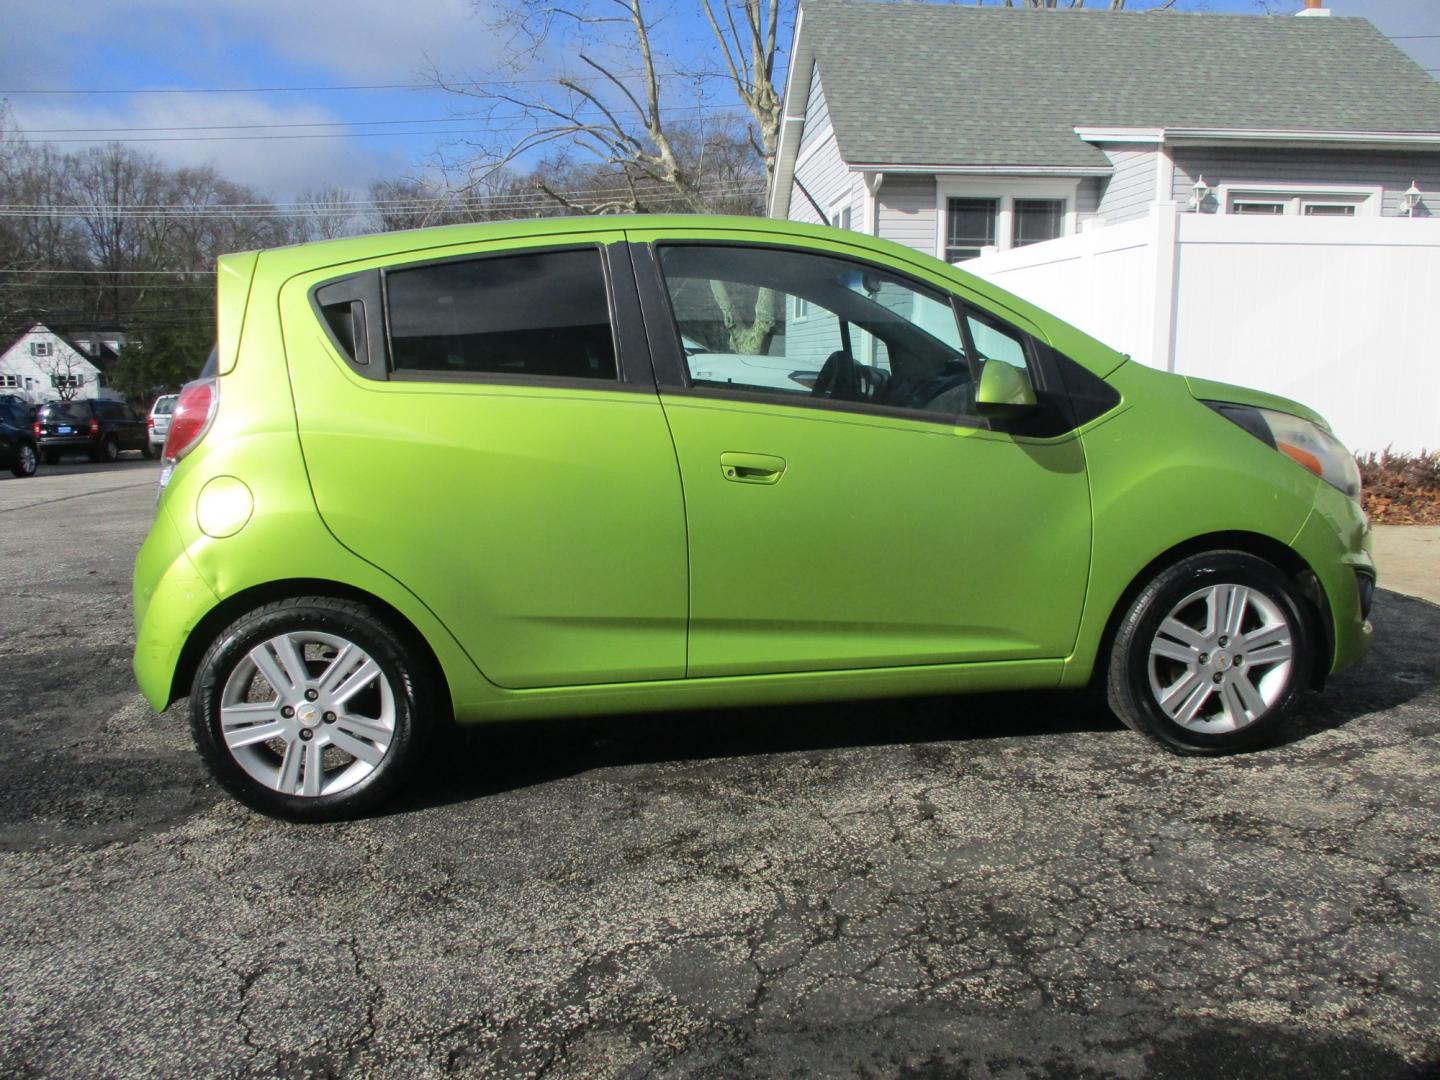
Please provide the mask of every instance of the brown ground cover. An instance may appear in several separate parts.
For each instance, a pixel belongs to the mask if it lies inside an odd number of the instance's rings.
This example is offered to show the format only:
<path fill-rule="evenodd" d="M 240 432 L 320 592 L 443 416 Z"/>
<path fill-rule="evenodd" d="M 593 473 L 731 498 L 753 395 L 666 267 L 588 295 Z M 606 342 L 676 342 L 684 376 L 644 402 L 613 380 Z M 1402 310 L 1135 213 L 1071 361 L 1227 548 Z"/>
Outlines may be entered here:
<path fill-rule="evenodd" d="M 1379 524 L 1440 524 L 1440 451 L 1417 454 L 1393 453 L 1387 451 L 1356 456 L 1362 477 L 1364 507 L 1373 522 Z"/>

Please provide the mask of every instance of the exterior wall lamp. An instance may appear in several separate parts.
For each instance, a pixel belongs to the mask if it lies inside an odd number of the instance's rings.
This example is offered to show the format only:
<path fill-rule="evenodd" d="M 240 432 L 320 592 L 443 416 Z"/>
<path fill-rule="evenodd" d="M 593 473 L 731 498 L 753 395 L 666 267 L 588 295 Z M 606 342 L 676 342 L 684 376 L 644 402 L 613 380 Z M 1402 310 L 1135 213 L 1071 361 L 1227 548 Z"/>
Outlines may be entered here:
<path fill-rule="evenodd" d="M 1421 205 L 1422 193 L 1418 187 L 1418 181 L 1416 181 L 1403 193 L 1402 202 L 1402 208 L 1406 217 L 1413 217 L 1417 208 Z"/>
<path fill-rule="evenodd" d="M 1205 202 L 1211 191 L 1202 174 L 1193 185 L 1192 190 L 1191 209 L 1197 213 L 1202 213 Z"/>

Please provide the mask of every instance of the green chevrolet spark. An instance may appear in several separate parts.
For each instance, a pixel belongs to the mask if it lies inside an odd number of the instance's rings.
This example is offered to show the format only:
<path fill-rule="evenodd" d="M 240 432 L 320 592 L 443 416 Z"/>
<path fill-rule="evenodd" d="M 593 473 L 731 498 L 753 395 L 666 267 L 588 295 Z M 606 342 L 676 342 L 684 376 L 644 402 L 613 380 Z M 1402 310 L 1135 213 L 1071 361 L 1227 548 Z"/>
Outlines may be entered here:
<path fill-rule="evenodd" d="M 1365 653 L 1375 575 L 1355 464 L 1318 415 L 1284 398 L 1152 370 L 975 277 L 908 249 L 854 233 L 755 218 L 644 217 L 526 221 L 405 232 L 225 256 L 218 266 L 218 347 L 203 377 L 185 388 L 173 412 L 157 514 L 135 568 L 136 677 L 156 710 L 189 695 L 195 742 L 218 781 L 252 808 L 309 821 L 363 813 L 397 788 L 441 723 L 883 696 L 1096 686 L 1122 722 L 1178 753 L 1216 754 L 1264 743 L 1300 696 Z"/>

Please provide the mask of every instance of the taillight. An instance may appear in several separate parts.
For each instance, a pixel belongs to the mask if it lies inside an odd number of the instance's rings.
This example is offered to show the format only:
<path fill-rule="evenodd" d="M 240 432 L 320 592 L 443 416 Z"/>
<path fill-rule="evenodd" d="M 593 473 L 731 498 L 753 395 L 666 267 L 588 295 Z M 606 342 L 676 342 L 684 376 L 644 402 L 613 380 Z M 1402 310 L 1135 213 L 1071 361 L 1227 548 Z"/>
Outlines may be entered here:
<path fill-rule="evenodd" d="M 164 451 L 164 459 L 167 464 L 173 464 L 182 458 L 200 442 L 209 429 L 218 409 L 218 381 L 212 378 L 199 380 L 186 384 L 182 389 L 172 411 Z"/>
<path fill-rule="evenodd" d="M 42 435 L 42 427 L 40 422 L 37 421 L 33 423 L 33 428 L 34 434 L 37 439 Z"/>
<path fill-rule="evenodd" d="M 155 424 L 154 417 L 150 415 L 147 419 L 147 428 L 151 431 L 153 431 Z"/>
<path fill-rule="evenodd" d="M 90 419 L 88 428 L 90 436 L 98 436 L 100 433 L 100 422 L 96 419 Z"/>

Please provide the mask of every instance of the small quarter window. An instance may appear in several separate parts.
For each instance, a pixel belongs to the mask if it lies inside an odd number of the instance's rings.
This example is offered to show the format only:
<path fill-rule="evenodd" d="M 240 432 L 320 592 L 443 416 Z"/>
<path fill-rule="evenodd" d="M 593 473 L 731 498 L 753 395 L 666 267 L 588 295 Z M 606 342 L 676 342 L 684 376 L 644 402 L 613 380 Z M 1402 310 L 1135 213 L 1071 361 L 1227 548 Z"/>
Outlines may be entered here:
<path fill-rule="evenodd" d="M 606 282 L 598 249 L 530 253 L 441 263 L 388 271 L 386 285 L 393 368 L 413 375 L 499 375 L 615 381 L 617 369 Z"/>

